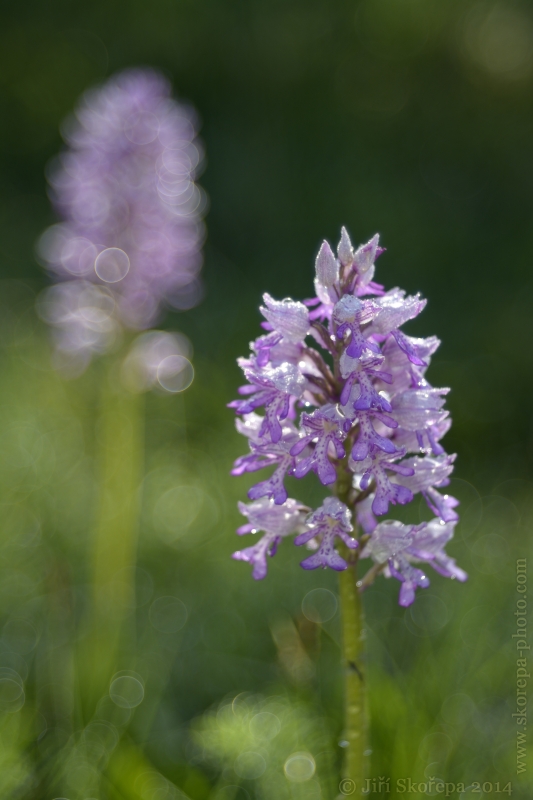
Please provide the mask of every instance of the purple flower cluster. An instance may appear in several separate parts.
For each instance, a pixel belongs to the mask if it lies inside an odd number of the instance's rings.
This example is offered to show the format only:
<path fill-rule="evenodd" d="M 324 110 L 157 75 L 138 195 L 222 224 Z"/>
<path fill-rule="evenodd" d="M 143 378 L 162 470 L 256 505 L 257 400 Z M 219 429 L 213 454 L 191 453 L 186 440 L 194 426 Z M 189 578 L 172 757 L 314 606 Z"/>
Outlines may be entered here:
<path fill-rule="evenodd" d="M 302 303 L 287 299 L 277 301 L 265 293 L 262 311 L 266 333 L 251 343 L 250 357 L 238 360 L 248 383 L 239 389 L 241 397 L 229 405 L 238 413 L 237 429 L 249 439 L 249 453 L 237 459 L 232 472 L 235 476 L 273 466 L 272 474 L 249 489 L 250 506 L 240 504 L 240 511 L 251 519 L 238 533 L 264 531 L 264 537 L 254 546 L 233 555 L 254 565 L 254 578 L 266 577 L 266 555 L 273 555 L 281 538 L 296 532 L 295 543 L 317 551 L 301 563 L 306 570 L 324 566 L 343 571 L 348 565 L 336 548 L 337 540 L 375 562 L 374 573 L 382 572 L 401 581 L 400 604 L 406 606 L 414 601 L 415 588 L 430 585 L 425 573 L 412 563 L 426 562 L 443 575 L 463 581 L 467 576 L 443 550 L 458 520 L 456 499 L 440 491 L 448 484 L 455 456 L 446 454 L 440 442 L 452 423 L 444 406 L 447 389 L 433 389 L 424 376 L 439 342 L 436 337 L 413 338 L 400 329 L 423 310 L 427 301 L 396 288 L 389 291 L 374 281 L 375 261 L 382 252 L 377 235 L 354 251 L 344 227 L 336 255 L 325 241 L 316 258 L 315 297 Z M 286 475 L 301 478 L 313 470 L 323 485 L 332 487 L 335 497 L 327 497 L 321 506 L 304 517 L 304 508 L 288 496 L 284 483 Z M 419 492 L 436 518 L 420 525 L 405 525 L 397 521 L 377 522 L 393 505 L 410 503 Z"/>
<path fill-rule="evenodd" d="M 50 172 L 51 198 L 62 222 L 45 231 L 38 245 L 40 258 L 59 284 L 49 289 L 42 304 L 44 318 L 55 327 L 57 350 L 84 366 L 93 354 L 112 348 L 122 329 L 141 330 L 149 328 L 159 319 L 163 303 L 179 309 L 192 307 L 200 297 L 198 277 L 202 262 L 201 249 L 205 233 L 202 218 L 203 195 L 194 182 L 203 155 L 196 139 L 197 120 L 193 110 L 171 99 L 168 80 L 152 70 L 128 70 L 113 77 L 102 87 L 85 93 L 74 118 L 63 127 L 68 147 Z"/>

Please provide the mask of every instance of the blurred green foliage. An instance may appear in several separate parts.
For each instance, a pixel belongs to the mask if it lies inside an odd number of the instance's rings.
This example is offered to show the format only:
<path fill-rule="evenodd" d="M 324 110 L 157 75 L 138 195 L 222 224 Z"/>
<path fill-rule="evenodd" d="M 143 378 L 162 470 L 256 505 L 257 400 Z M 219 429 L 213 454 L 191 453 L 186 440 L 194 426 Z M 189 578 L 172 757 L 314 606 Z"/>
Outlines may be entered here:
<path fill-rule="evenodd" d="M 435 331 L 444 341 L 434 378 L 454 386 L 450 401 L 456 422 L 448 447 L 462 451 L 460 469 L 489 488 L 493 480 L 529 476 L 531 436 L 529 415 L 521 413 L 531 394 L 531 355 L 517 344 L 530 338 L 533 152 L 531 147 L 533 14 L 528 3 L 452 0 L 284 1 L 188 0 L 108 0 L 80 5 L 57 0 L 27 0 L 23 7 L 8 0 L 3 4 L 0 57 L 0 245 L 2 274 L 45 283 L 33 257 L 34 240 L 53 216 L 45 195 L 45 164 L 61 149 L 59 126 L 83 90 L 128 65 L 147 64 L 162 68 L 172 78 L 177 94 L 192 101 L 200 111 L 209 166 L 202 181 L 212 199 L 205 273 L 207 296 L 203 306 L 178 318 L 205 357 L 231 362 L 250 339 L 260 294 L 266 289 L 279 296 L 308 294 L 312 259 L 323 236 L 335 240 L 343 223 L 360 242 L 378 230 L 388 251 L 379 265 L 384 282 L 423 292 L 431 301 L 425 317 L 413 324 L 413 332 Z"/>
<path fill-rule="evenodd" d="M 0 797 L 34 800 L 117 800 L 333 798 L 335 766 L 341 755 L 340 682 L 335 576 L 299 571 L 296 548 L 282 547 L 264 584 L 252 584 L 246 566 L 229 560 L 247 479 L 229 479 L 229 464 L 242 449 L 226 406 L 239 382 L 234 361 L 256 334 L 261 292 L 304 297 L 310 293 L 313 257 L 323 236 L 336 242 L 341 223 L 361 242 L 378 230 L 388 251 L 379 261 L 379 280 L 427 295 L 430 306 L 409 332 L 443 338 L 429 378 L 453 389 L 449 402 L 454 420 L 446 448 L 460 454 L 451 491 L 461 499 L 462 520 L 450 551 L 472 575 L 464 587 L 436 578 L 407 612 L 396 606 L 397 585 L 382 578 L 366 595 L 372 723 L 372 775 L 423 779 L 433 775 L 451 781 L 513 781 L 515 797 L 528 797 L 528 779 L 516 778 L 514 621 L 514 560 L 530 555 L 533 490 L 531 481 L 532 299 L 530 253 L 533 242 L 533 11 L 526 1 L 412 0 L 249 0 L 92 0 L 88 3 L 31 0 L 3 3 L 0 36 L 0 502 Z M 188 334 L 195 345 L 196 380 L 182 397 L 147 396 L 137 556 L 103 559 L 106 579 L 95 585 L 95 543 L 102 498 L 102 393 L 108 365 L 97 362 L 78 380 L 65 384 L 50 368 L 47 333 L 34 314 L 34 296 L 47 281 L 32 252 L 37 235 L 54 219 L 46 196 L 45 165 L 62 147 L 58 128 L 81 92 L 120 68 L 151 64 L 171 76 L 177 93 L 199 108 L 209 165 L 201 181 L 211 200 L 203 305 L 165 321 Z M 287 778 L 287 759 L 306 752 L 317 769 L 307 782 Z M 258 743 L 252 722 L 260 713 L 273 713 L 281 729 L 268 743 Z M 310 479 L 291 491 L 303 501 L 317 500 L 317 486 Z M 266 770 L 253 779 L 244 754 L 258 750 Z M 128 439 L 127 410 L 117 420 Z"/>

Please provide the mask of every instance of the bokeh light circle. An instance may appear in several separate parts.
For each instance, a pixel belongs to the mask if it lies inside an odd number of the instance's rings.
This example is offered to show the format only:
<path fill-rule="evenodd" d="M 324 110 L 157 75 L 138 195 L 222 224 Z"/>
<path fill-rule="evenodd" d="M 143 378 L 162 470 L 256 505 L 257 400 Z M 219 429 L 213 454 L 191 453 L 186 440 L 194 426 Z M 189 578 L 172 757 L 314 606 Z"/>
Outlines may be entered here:
<path fill-rule="evenodd" d="M 434 595 L 420 594 L 410 609 L 410 615 L 412 620 L 418 628 L 427 633 L 433 633 L 439 630 L 447 624 L 450 615 L 448 607 L 441 598 Z"/>
<path fill-rule="evenodd" d="M 187 622 L 188 614 L 186 606 L 179 598 L 172 596 L 164 596 L 156 599 L 152 604 L 150 608 L 149 615 L 150 621 L 153 627 L 160 632 L 168 634 L 175 633 L 182 629 Z"/>
<path fill-rule="evenodd" d="M 249 724 L 251 734 L 256 738 L 260 739 L 271 740 L 278 734 L 281 729 L 281 723 L 279 719 L 276 715 L 266 711 L 263 711 L 253 716 Z"/>
<path fill-rule="evenodd" d="M 37 632 L 32 624 L 26 620 L 16 619 L 12 619 L 5 624 L 2 633 L 2 640 L 8 647 L 13 652 L 19 655 L 27 655 L 35 648 L 38 638 Z"/>
<path fill-rule="evenodd" d="M 194 378 L 194 369 L 191 363 L 185 356 L 179 355 L 170 355 L 162 360 L 157 369 L 157 380 L 162 388 L 171 393 L 178 393 L 183 391 L 189 387 L 192 383 Z"/>
<path fill-rule="evenodd" d="M 256 752 L 251 751 L 247 751 L 240 754 L 236 759 L 234 765 L 234 769 L 237 775 L 244 779 L 252 780 L 261 776 L 266 771 L 266 762 L 262 755 Z"/>
<path fill-rule="evenodd" d="M 109 691 L 109 695 L 115 704 L 123 708 L 134 708 L 140 704 L 144 698 L 144 688 L 143 684 L 139 678 L 130 673 L 118 673 L 111 682 Z"/>
<path fill-rule="evenodd" d="M 103 281 L 107 283 L 117 283 L 124 279 L 128 273 L 130 268 L 130 260 L 127 254 L 121 248 L 107 248 L 98 255 L 94 263 L 94 268 L 97 276 Z"/>
<path fill-rule="evenodd" d="M 9 677 L 0 677 L 0 711 L 9 712 L 19 711 L 24 703 L 24 692 L 22 686 L 15 680 Z"/>
<path fill-rule="evenodd" d="M 481 573 L 487 575 L 496 575 L 501 572 L 502 568 L 508 564 L 510 559 L 508 542 L 504 537 L 492 533 L 479 537 L 471 547 L 471 560 L 476 570 Z"/>
<path fill-rule="evenodd" d="M 316 766 L 315 761 L 311 754 L 304 752 L 293 753 L 285 762 L 284 767 L 284 772 L 288 780 L 295 783 L 301 783 L 310 780 L 313 776 L 316 770 Z"/>
<path fill-rule="evenodd" d="M 302 611 L 305 617 L 309 620 L 316 623 L 323 623 L 328 621 L 334 617 L 337 611 L 338 604 L 335 596 L 330 590 L 323 588 L 318 588 L 310 591 L 306 594 L 302 601 Z"/>
<path fill-rule="evenodd" d="M 130 116 L 124 127 L 124 131 L 127 138 L 135 144 L 142 145 L 148 144 L 152 142 L 157 138 L 160 128 L 160 124 L 156 115 L 148 111 L 144 111 Z"/>

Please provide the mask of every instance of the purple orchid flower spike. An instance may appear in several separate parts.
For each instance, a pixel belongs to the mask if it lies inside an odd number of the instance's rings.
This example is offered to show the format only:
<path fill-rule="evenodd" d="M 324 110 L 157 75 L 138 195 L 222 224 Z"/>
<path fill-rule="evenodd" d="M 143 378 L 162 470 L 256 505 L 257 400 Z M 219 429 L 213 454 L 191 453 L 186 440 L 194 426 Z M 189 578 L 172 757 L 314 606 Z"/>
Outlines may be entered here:
<path fill-rule="evenodd" d="M 466 574 L 442 551 L 458 519 L 456 498 L 441 491 L 449 482 L 456 456 L 446 454 L 441 442 L 452 422 L 444 405 L 448 389 L 433 388 L 425 375 L 440 342 L 436 337 L 418 338 L 407 335 L 401 327 L 424 309 L 425 301 L 418 295 L 409 296 L 397 287 L 387 292 L 374 279 L 376 258 L 383 252 L 377 235 L 356 249 L 343 227 L 336 255 L 326 241 L 320 246 L 315 265 L 316 297 L 301 303 L 288 298 L 279 302 L 265 293 L 262 311 L 267 332 L 252 343 L 252 356 L 239 362 L 249 383 L 240 390 L 242 398 L 230 404 L 243 418 L 236 426 L 250 441 L 250 453 L 236 460 L 232 474 L 239 475 L 271 466 L 273 473 L 250 488 L 248 496 L 266 510 L 292 508 L 284 483 L 286 475 L 299 479 L 314 470 L 323 486 L 332 486 L 334 494 L 308 517 L 305 529 L 299 531 L 294 543 L 315 546 L 316 552 L 301 563 L 305 569 L 328 566 L 341 572 L 347 568 L 346 553 L 361 544 L 353 558 L 372 558 L 376 564 L 364 586 L 379 572 L 401 581 L 400 605 L 410 605 L 417 587 L 426 587 L 430 581 L 417 562 L 427 561 L 443 576 L 464 580 Z M 420 492 L 437 518 L 431 523 L 411 526 L 392 520 L 378 521 L 395 504 L 407 505 Z M 236 557 L 254 562 L 257 575 L 266 571 L 266 555 L 276 548 L 277 534 L 264 526 L 266 535 L 259 543 Z M 263 417 L 254 412 L 264 407 Z"/>
<path fill-rule="evenodd" d="M 448 389 L 432 388 L 425 375 L 440 342 L 436 337 L 420 338 L 410 336 L 401 328 L 426 307 L 420 295 L 409 296 L 398 288 L 387 291 L 374 280 L 376 260 L 383 251 L 377 235 L 356 249 L 343 227 L 336 254 L 326 241 L 320 246 L 315 265 L 315 296 L 299 303 L 289 298 L 278 302 L 265 293 L 262 328 L 268 332 L 251 343 L 251 356 L 238 361 L 249 383 L 239 391 L 243 398 L 230 404 L 243 417 L 236 426 L 249 440 L 250 452 L 236 460 L 232 474 L 239 475 L 270 467 L 271 475 L 250 488 L 247 495 L 255 502 L 239 508 L 251 521 L 237 532 L 265 531 L 258 543 L 234 554 L 234 558 L 251 562 L 255 579 L 266 577 L 268 555 L 273 556 L 281 539 L 294 534 L 294 544 L 315 551 L 300 563 L 305 570 L 330 568 L 338 572 L 342 631 L 342 656 L 344 668 L 346 751 L 343 776 L 358 782 L 365 771 L 364 613 L 359 595 L 381 575 L 400 581 L 399 606 L 408 607 L 415 601 L 416 591 L 429 587 L 427 564 L 442 577 L 463 581 L 468 576 L 443 549 L 453 536 L 458 500 L 442 491 L 449 483 L 456 456 L 446 454 L 441 441 L 452 424 L 444 403 Z M 287 496 L 285 477 L 300 479 L 312 471 L 333 493 L 303 520 L 303 508 Z M 412 525 L 383 517 L 394 505 L 408 505 L 419 492 L 435 515 L 431 522 Z M 371 559 L 371 566 L 363 577 L 359 577 L 358 562 Z M 254 412 L 264 407 L 263 417 Z"/>
<path fill-rule="evenodd" d="M 317 552 L 300 563 L 304 569 L 311 570 L 320 567 L 329 567 L 337 571 L 345 570 L 348 566 L 346 562 L 335 550 L 335 537 L 339 538 L 351 549 L 358 548 L 358 542 L 350 534 L 354 531 L 351 522 L 351 513 L 347 506 L 335 497 L 327 497 L 319 508 L 308 516 L 306 523 L 308 530 L 296 536 L 295 541 L 296 546 L 306 544 L 315 539 L 319 541 Z"/>
<path fill-rule="evenodd" d="M 123 330 L 140 331 L 154 326 L 166 305 L 180 310 L 194 306 L 202 296 L 199 275 L 202 264 L 201 250 L 205 234 L 201 211 L 205 206 L 204 195 L 194 182 L 202 163 L 202 149 L 196 137 L 198 122 L 194 109 L 171 99 L 170 84 L 160 73 L 147 69 L 129 69 L 114 76 L 102 86 L 87 92 L 64 130 L 68 149 L 62 153 L 50 175 L 51 197 L 62 222 L 49 228 L 41 238 L 37 249 L 43 264 L 58 283 L 47 291 L 39 308 L 55 332 L 58 364 L 79 375 L 93 355 L 112 350 Z M 85 304 L 90 286 L 96 301 L 92 307 Z"/>

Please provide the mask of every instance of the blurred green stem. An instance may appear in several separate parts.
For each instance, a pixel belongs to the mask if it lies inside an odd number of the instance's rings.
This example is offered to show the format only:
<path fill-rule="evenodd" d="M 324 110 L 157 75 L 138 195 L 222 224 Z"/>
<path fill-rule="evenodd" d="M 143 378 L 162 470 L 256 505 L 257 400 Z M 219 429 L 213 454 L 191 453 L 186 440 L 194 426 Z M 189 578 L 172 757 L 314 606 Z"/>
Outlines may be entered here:
<path fill-rule="evenodd" d="M 342 621 L 342 662 L 344 677 L 344 726 L 343 737 L 345 744 L 342 778 L 355 782 L 355 791 L 347 791 L 352 787 L 346 786 L 346 792 L 355 798 L 364 796 L 362 790 L 368 771 L 368 724 L 366 690 L 365 640 L 364 619 L 362 598 L 357 585 L 357 566 L 359 551 L 350 550 L 346 545 L 342 545 L 341 554 L 348 564 L 348 568 L 339 574 L 341 615 Z M 336 495 L 347 504 L 350 489 L 349 474 L 347 470 L 340 467 L 336 487 Z"/>
<path fill-rule="evenodd" d="M 94 592 L 93 613 L 100 669 L 99 684 L 111 677 L 111 672 L 117 669 L 117 654 L 126 619 L 134 605 L 135 584 L 134 580 L 140 504 L 139 490 L 142 474 L 144 442 L 144 395 L 131 393 L 122 384 L 120 376 L 124 350 L 108 358 L 101 384 L 100 414 L 97 434 L 98 502 L 94 543 L 93 580 Z"/>

